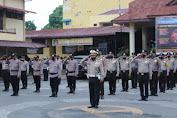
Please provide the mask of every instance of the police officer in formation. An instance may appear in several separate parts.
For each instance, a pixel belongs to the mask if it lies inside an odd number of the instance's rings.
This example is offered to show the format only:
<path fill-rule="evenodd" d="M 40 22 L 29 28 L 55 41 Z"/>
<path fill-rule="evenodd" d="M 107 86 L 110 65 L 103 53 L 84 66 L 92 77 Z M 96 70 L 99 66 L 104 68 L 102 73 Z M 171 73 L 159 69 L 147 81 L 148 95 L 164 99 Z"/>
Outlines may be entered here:
<path fill-rule="evenodd" d="M 133 60 L 136 56 L 135 52 L 134 54 L 133 52 L 131 57 L 130 55 L 130 59 L 131 73 L 131 78 L 132 88 L 130 89 L 137 89 L 137 83 L 138 85 L 137 81 L 138 81 L 137 77 L 138 67 L 138 63 L 134 62 L 132 62 L 132 58 Z"/>
<path fill-rule="evenodd" d="M 94 50 L 91 50 L 90 53 L 90 55 L 85 58 L 80 61 L 82 62 L 80 62 L 82 66 L 87 66 L 87 77 L 89 80 L 89 85 L 90 99 L 90 103 L 92 105 L 87 108 L 98 108 L 99 103 L 100 91 L 100 82 L 101 84 L 104 80 L 105 76 L 103 65 L 104 64 L 96 59 L 97 57 L 98 52 Z M 85 60 L 89 59 L 88 60 L 88 61 Z M 101 74 L 101 75 L 99 74 L 100 72 Z"/>
<path fill-rule="evenodd" d="M 57 97 L 58 92 L 59 88 L 59 86 L 61 79 L 61 69 L 62 71 L 61 66 L 62 63 L 58 61 L 57 62 L 57 58 L 55 54 L 54 54 L 50 57 L 52 58 L 50 58 L 44 62 L 45 64 L 49 65 L 50 80 L 50 83 L 52 94 L 50 97 Z"/>
<path fill-rule="evenodd" d="M 48 58 L 46 57 L 45 56 L 42 62 L 43 64 L 43 69 L 44 81 L 48 81 L 48 73 L 49 73 L 48 69 L 48 65 L 44 63 Z"/>
<path fill-rule="evenodd" d="M 78 63 L 75 59 L 74 61 L 74 56 L 72 53 L 70 56 L 65 59 L 64 64 L 66 64 L 67 68 L 67 77 L 69 85 L 70 91 L 68 93 L 70 94 L 71 93 L 75 94 L 76 84 L 76 80 L 78 73 Z"/>
<path fill-rule="evenodd" d="M 21 62 L 21 78 L 23 87 L 20 89 L 27 89 L 27 77 L 29 74 L 29 63 L 25 60 L 25 56 L 21 56 L 20 60 Z"/>

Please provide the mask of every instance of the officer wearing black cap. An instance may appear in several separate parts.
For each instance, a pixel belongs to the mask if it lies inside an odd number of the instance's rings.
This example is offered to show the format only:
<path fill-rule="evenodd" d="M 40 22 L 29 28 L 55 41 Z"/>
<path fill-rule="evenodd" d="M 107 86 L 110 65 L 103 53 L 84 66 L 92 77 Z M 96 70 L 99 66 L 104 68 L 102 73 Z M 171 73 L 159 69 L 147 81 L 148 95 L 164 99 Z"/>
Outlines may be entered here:
<path fill-rule="evenodd" d="M 131 73 L 131 77 L 132 89 L 136 89 L 137 87 L 137 78 L 138 64 L 135 62 L 131 62 L 134 57 L 135 59 L 136 54 L 134 53 L 132 53 L 131 57 L 130 55 L 130 59 Z"/>
<path fill-rule="evenodd" d="M 41 82 L 41 77 L 43 73 L 43 70 L 42 63 L 39 59 L 39 56 L 35 56 L 33 62 L 32 60 L 33 70 L 33 75 L 35 82 L 36 86 L 36 90 L 33 92 L 38 93 L 40 92 Z"/>
<path fill-rule="evenodd" d="M 70 90 L 68 93 L 73 93 L 74 94 L 75 93 L 76 85 L 76 78 L 78 74 L 78 63 L 75 59 L 74 61 L 74 56 L 72 53 L 69 57 L 64 60 L 64 64 L 66 64 L 67 68 L 67 76 L 69 84 Z"/>
<path fill-rule="evenodd" d="M 18 61 L 17 54 L 15 53 L 13 53 L 11 57 L 8 58 L 8 63 L 10 64 L 9 68 L 10 66 L 10 72 L 11 82 L 13 90 L 13 94 L 10 96 L 18 96 L 19 87 L 19 83 L 21 74 L 21 63 L 19 59 Z"/>
<path fill-rule="evenodd" d="M 7 64 L 7 57 L 5 54 L 4 56 L 0 58 L 0 62 L 2 65 L 2 76 L 4 84 L 5 90 L 4 88 L 3 92 L 8 92 L 9 91 L 10 79 L 9 66 L 9 64 Z"/>
<path fill-rule="evenodd" d="M 62 71 L 61 66 L 61 64 L 58 60 L 57 62 L 57 58 L 55 54 L 54 54 L 50 57 L 52 58 L 50 58 L 43 63 L 50 65 L 49 66 L 50 80 L 50 84 L 52 92 L 52 95 L 49 97 L 57 97 L 59 86 L 61 79 L 61 69 Z"/>

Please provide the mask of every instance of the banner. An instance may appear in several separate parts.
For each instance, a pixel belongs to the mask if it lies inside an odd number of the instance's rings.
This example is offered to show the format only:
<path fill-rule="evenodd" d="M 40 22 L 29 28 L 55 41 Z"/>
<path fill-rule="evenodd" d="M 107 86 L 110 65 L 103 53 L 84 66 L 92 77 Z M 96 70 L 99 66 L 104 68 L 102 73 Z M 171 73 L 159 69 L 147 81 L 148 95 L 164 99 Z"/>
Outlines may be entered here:
<path fill-rule="evenodd" d="M 28 54 L 37 54 L 38 52 L 38 48 L 28 48 L 27 51 Z"/>
<path fill-rule="evenodd" d="M 157 17 L 156 20 L 156 49 L 157 53 L 159 53 L 166 52 L 164 53 L 171 52 L 177 52 L 177 16 L 165 16 L 163 17 Z"/>
<path fill-rule="evenodd" d="M 70 46 L 85 45 L 93 45 L 93 38 L 74 38 L 70 39 L 53 39 L 52 42 L 52 46 Z"/>

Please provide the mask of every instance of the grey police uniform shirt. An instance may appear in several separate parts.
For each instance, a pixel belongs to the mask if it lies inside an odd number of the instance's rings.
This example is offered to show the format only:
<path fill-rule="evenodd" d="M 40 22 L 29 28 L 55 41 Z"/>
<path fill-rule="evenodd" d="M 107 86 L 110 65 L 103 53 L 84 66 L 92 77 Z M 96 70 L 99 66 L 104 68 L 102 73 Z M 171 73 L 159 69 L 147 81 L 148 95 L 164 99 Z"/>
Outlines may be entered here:
<path fill-rule="evenodd" d="M 12 59 L 10 60 L 9 61 L 10 75 L 13 76 L 21 76 L 21 63 L 17 58 L 16 60 Z"/>
<path fill-rule="evenodd" d="M 78 75 L 78 62 L 75 60 L 67 60 L 65 61 L 67 68 L 67 76 L 73 76 Z"/>
<path fill-rule="evenodd" d="M 125 59 L 119 59 L 120 70 L 123 71 L 127 71 L 128 70 L 130 75 L 131 71 L 130 60 L 128 59 L 123 60 Z"/>
<path fill-rule="evenodd" d="M 167 74 L 169 74 L 169 69 L 168 60 L 166 59 L 162 59 L 164 60 L 160 60 L 158 61 L 159 67 L 158 71 L 159 75 L 162 71 L 167 71 Z"/>
<path fill-rule="evenodd" d="M 136 62 L 132 62 L 133 58 L 130 58 L 130 65 L 131 69 L 137 69 L 138 67 L 138 63 Z M 134 56 L 134 58 L 135 58 L 135 57 Z"/>
<path fill-rule="evenodd" d="M 169 71 L 170 70 L 174 71 L 174 58 L 171 58 L 166 60 L 168 60 L 169 67 Z"/>
<path fill-rule="evenodd" d="M 58 61 L 48 60 L 46 60 L 45 63 L 46 64 L 50 65 L 49 66 L 50 79 L 51 78 L 57 78 L 55 77 L 61 78 L 61 74 L 62 76 L 61 71 L 62 71 L 61 64 L 63 64 Z"/>
<path fill-rule="evenodd" d="M 44 60 L 42 61 L 43 65 L 43 69 L 47 69 L 48 71 L 48 66 L 49 68 L 48 64 L 43 63 L 47 60 Z"/>
<path fill-rule="evenodd" d="M 63 70 L 63 61 L 60 59 L 57 60 L 61 66 L 61 70 Z"/>
<path fill-rule="evenodd" d="M 39 76 L 43 74 L 43 70 L 42 63 L 41 61 L 32 61 L 33 71 L 33 75 L 35 76 Z"/>
<path fill-rule="evenodd" d="M 138 72 L 142 75 L 145 73 L 149 73 L 149 76 L 152 77 L 152 73 L 151 64 L 150 59 L 149 61 L 146 57 L 145 59 L 135 57 L 132 61 L 133 62 L 137 62 L 138 64 Z"/>
<path fill-rule="evenodd" d="M 29 63 L 26 61 L 22 62 L 24 61 L 21 61 L 21 71 L 26 71 L 26 73 L 29 73 Z"/>
<path fill-rule="evenodd" d="M 9 63 L 8 65 L 7 60 L 2 60 L 1 62 L 2 66 L 2 70 L 9 70 Z"/>
<path fill-rule="evenodd" d="M 159 65 L 158 64 L 158 60 L 160 59 L 156 58 L 153 58 L 155 59 L 150 59 L 151 63 L 150 66 L 151 64 L 151 68 L 152 72 L 158 72 Z"/>
<path fill-rule="evenodd" d="M 174 71 L 176 71 L 177 69 L 177 59 L 174 59 Z"/>
<path fill-rule="evenodd" d="M 104 80 L 105 73 L 104 72 L 103 64 L 99 61 L 97 60 L 93 61 L 89 58 L 87 62 L 85 57 L 84 59 L 81 60 L 80 64 L 83 66 L 87 66 L 87 76 L 88 78 L 93 76 L 98 77 L 98 79 Z M 101 72 L 101 76 L 100 74 Z"/>
<path fill-rule="evenodd" d="M 108 71 L 112 73 L 114 71 L 116 71 L 117 74 L 119 74 L 119 64 L 118 60 L 117 60 L 113 58 L 111 59 L 104 59 L 103 63 L 105 63 L 103 65 L 105 69 L 105 74 L 106 76 Z"/>

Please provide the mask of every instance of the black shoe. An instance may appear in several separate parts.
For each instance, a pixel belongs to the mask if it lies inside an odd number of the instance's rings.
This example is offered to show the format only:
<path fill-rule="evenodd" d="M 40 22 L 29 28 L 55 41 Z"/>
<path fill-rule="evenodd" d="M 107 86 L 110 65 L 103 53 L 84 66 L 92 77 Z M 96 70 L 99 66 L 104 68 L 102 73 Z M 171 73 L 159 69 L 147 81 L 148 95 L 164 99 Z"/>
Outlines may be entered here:
<path fill-rule="evenodd" d="M 25 89 L 25 87 L 20 88 L 23 89 Z"/>
<path fill-rule="evenodd" d="M 104 99 L 104 95 L 101 95 L 101 99 Z"/>
<path fill-rule="evenodd" d="M 168 90 L 169 90 L 169 88 L 165 89 Z"/>
<path fill-rule="evenodd" d="M 113 93 L 109 93 L 108 95 L 113 95 Z"/>
<path fill-rule="evenodd" d="M 115 95 L 115 93 L 111 94 L 114 95 Z"/>
<path fill-rule="evenodd" d="M 125 90 L 121 90 L 121 92 L 125 92 Z"/>
<path fill-rule="evenodd" d="M 128 92 L 130 91 L 126 90 L 124 91 Z"/>
<path fill-rule="evenodd" d="M 70 91 L 67 93 L 70 94 L 74 92 Z"/>
<path fill-rule="evenodd" d="M 75 91 L 71 92 L 74 94 L 75 94 Z"/>
<path fill-rule="evenodd" d="M 54 97 L 56 95 L 52 94 L 52 95 L 48 97 Z"/>
<path fill-rule="evenodd" d="M 14 93 L 10 96 L 15 96 L 15 93 Z"/>
<path fill-rule="evenodd" d="M 95 108 L 99 108 L 96 104 Z"/>
<path fill-rule="evenodd" d="M 156 94 L 154 94 L 154 96 L 159 96 Z"/>
<path fill-rule="evenodd" d="M 94 105 L 90 105 L 92 106 L 88 106 L 88 108 L 94 108 L 96 106 Z"/>
<path fill-rule="evenodd" d="M 9 92 L 9 90 L 5 89 L 6 90 L 1 90 L 4 92 Z"/>
<path fill-rule="evenodd" d="M 34 93 L 39 93 L 40 91 L 41 90 L 38 90 L 34 91 Z"/>
<path fill-rule="evenodd" d="M 173 90 L 173 88 L 170 88 L 170 90 Z"/>

